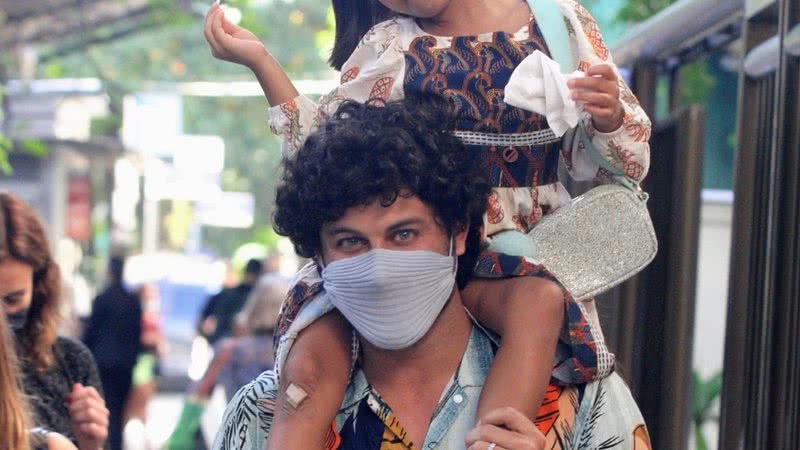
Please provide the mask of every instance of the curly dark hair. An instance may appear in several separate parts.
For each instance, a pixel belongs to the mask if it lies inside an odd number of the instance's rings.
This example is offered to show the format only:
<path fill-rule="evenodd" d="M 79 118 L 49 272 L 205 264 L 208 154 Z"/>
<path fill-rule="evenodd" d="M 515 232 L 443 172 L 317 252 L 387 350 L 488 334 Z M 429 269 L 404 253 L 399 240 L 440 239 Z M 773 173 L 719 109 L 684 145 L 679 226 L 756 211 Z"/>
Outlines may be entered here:
<path fill-rule="evenodd" d="M 480 169 L 478 158 L 466 149 L 450 132 L 455 121 L 449 112 L 449 105 L 440 100 L 409 99 L 399 102 L 372 102 L 365 104 L 349 101 L 342 104 L 332 118 L 308 138 L 295 157 L 284 161 L 284 176 L 277 192 L 274 226 L 278 234 L 291 238 L 297 254 L 310 258 L 320 253 L 322 225 L 341 219 L 348 208 L 369 204 L 377 200 L 388 206 L 404 191 L 408 190 L 433 209 L 436 218 L 445 229 L 454 231 L 469 225 L 466 253 L 459 260 L 458 284 L 462 288 L 469 279 L 480 249 L 480 230 L 490 188 Z"/>

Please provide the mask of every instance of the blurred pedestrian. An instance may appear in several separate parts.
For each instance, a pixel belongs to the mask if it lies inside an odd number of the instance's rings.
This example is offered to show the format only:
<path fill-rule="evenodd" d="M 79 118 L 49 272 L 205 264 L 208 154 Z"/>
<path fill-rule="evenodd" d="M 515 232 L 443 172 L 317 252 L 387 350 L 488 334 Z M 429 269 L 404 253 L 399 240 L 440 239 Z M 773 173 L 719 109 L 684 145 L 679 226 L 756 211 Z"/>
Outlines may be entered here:
<path fill-rule="evenodd" d="M 242 309 L 253 288 L 261 275 L 263 266 L 261 261 L 252 258 L 246 264 L 243 278 L 241 283 L 235 287 L 226 289 L 211 297 L 203 309 L 200 318 L 200 331 L 208 340 L 212 346 L 223 338 L 233 335 L 234 318 Z"/>
<path fill-rule="evenodd" d="M 221 342 L 216 351 L 217 356 L 208 371 L 213 372 L 215 362 L 221 366 L 217 382 L 224 387 L 227 399 L 231 398 L 240 388 L 254 379 L 262 372 L 272 368 L 274 361 L 272 342 L 273 334 L 282 302 L 286 296 L 289 285 L 288 280 L 270 277 L 266 277 L 260 280 L 243 309 L 236 317 L 236 321 L 244 331 L 243 336 Z"/>
<path fill-rule="evenodd" d="M 241 312 L 236 317 L 236 321 L 243 331 L 242 336 L 222 340 L 215 347 L 215 356 L 202 378 L 191 390 L 185 404 L 178 423 L 167 444 L 167 450 L 188 450 L 196 448 L 200 423 L 205 404 L 216 386 L 221 384 L 228 400 L 242 387 L 247 384 L 263 372 L 272 368 L 274 364 L 272 340 L 281 304 L 286 295 L 289 283 L 276 277 L 263 277 L 254 289 Z"/>
<path fill-rule="evenodd" d="M 110 414 L 109 431 L 109 447 L 113 450 L 122 450 L 122 433 L 124 422 L 125 405 L 132 387 L 133 370 L 141 349 L 142 321 L 142 308 L 139 298 L 123 286 L 124 259 L 120 257 L 111 257 L 109 264 L 108 274 L 109 282 L 107 287 L 94 301 L 84 337 L 84 341 L 96 359 Z"/>
<path fill-rule="evenodd" d="M 159 370 L 159 362 L 164 350 L 164 339 L 161 327 L 161 317 L 159 309 L 158 289 L 151 284 L 144 284 L 139 292 L 143 310 L 142 321 L 142 333 L 141 337 L 142 351 L 139 355 L 133 371 L 133 386 L 126 405 L 126 420 L 137 419 L 144 425 L 147 420 L 147 406 L 157 390 L 156 380 Z"/>
<path fill-rule="evenodd" d="M 12 331 L 19 361 L 19 370 L 23 383 L 23 391 L 31 410 L 34 425 L 66 436 L 82 450 L 96 450 L 102 448 L 108 434 L 108 412 L 103 399 L 95 361 L 84 345 L 77 340 L 57 336 L 60 283 L 59 270 L 52 257 L 42 224 L 28 205 L 12 195 L 0 193 L 0 298 L 5 316 Z"/>

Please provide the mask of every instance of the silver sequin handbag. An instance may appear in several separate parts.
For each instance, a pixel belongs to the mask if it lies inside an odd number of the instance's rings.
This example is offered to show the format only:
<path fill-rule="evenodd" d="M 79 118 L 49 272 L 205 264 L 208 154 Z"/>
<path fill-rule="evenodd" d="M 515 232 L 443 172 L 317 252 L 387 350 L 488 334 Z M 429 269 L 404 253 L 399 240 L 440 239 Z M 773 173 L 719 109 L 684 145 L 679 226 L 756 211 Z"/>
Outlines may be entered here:
<path fill-rule="evenodd" d="M 571 203 L 542 218 L 529 234 L 536 249 L 535 260 L 552 272 L 576 300 L 584 300 L 611 289 L 638 273 L 652 261 L 657 251 L 657 240 L 646 204 L 648 196 L 637 186 L 626 186 L 622 184 L 610 184 L 597 187 L 573 199 Z"/>
<path fill-rule="evenodd" d="M 541 138 L 568 146 L 577 147 L 575 151 L 585 151 L 597 165 L 612 175 L 613 183 L 596 187 L 541 218 L 528 234 L 512 230 L 503 231 L 489 237 L 487 250 L 510 255 L 523 256 L 535 263 L 544 265 L 570 292 L 575 300 L 585 300 L 614 287 L 638 273 L 653 260 L 657 252 L 657 240 L 647 206 L 648 196 L 635 180 L 627 177 L 595 148 L 583 126 L 577 126 L 561 139 L 548 130 L 544 137 L 535 133 L 519 137 L 531 142 Z M 479 133 L 456 132 L 457 137 L 467 144 L 514 144 L 502 141 L 510 137 L 502 135 L 490 136 Z"/>

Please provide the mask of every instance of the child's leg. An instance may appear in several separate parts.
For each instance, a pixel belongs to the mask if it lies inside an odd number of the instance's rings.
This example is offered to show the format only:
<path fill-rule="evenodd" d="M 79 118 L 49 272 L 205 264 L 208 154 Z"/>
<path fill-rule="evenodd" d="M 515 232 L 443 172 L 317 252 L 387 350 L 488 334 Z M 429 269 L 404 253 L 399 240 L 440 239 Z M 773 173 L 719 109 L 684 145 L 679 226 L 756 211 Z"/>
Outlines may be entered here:
<path fill-rule="evenodd" d="M 538 409 L 543 400 L 553 369 L 556 348 L 564 319 L 564 293 L 556 283 L 537 277 L 517 277 L 498 280 L 473 279 L 461 293 L 467 307 L 479 321 L 502 336 L 502 344 L 498 350 L 482 391 L 478 408 L 478 420 L 495 408 L 510 406 L 517 409 L 533 420 Z"/>
<path fill-rule="evenodd" d="M 332 311 L 311 324 L 298 335 L 281 373 L 280 387 L 271 431 L 266 449 L 296 450 L 325 449 L 326 438 L 342 402 L 351 367 L 351 335 L 350 326 L 337 311 Z"/>

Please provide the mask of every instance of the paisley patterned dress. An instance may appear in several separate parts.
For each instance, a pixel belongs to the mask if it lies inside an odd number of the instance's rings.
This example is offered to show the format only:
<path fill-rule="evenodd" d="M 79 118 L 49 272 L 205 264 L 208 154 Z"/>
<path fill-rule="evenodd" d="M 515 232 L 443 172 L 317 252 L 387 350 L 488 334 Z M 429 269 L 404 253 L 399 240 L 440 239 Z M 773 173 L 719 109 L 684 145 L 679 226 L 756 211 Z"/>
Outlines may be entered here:
<path fill-rule="evenodd" d="M 269 126 L 283 139 L 285 155 L 292 157 L 308 135 L 328 117 L 343 99 L 366 101 L 372 99 L 397 100 L 413 95 L 439 96 L 449 100 L 458 116 L 458 131 L 496 135 L 546 132 L 549 127 L 544 116 L 505 104 L 502 97 L 512 74 L 522 61 L 536 50 L 549 55 L 548 48 L 533 14 L 527 24 L 515 33 L 497 32 L 473 36 L 443 37 L 426 34 L 411 17 L 396 18 L 380 24 L 369 31 L 342 70 L 341 86 L 317 102 L 301 96 L 269 110 Z M 558 178 L 559 160 L 576 180 L 604 180 L 609 176 L 580 148 L 554 138 L 529 145 L 469 145 L 467 149 L 478 153 L 493 188 L 483 225 L 484 240 L 489 240 L 499 232 L 510 230 L 529 232 L 543 216 L 570 201 L 570 196 Z M 593 300 L 577 302 L 564 290 L 565 316 L 552 376 L 554 382 L 563 385 L 584 383 L 605 377 L 613 371 L 615 357 L 606 348 L 597 317 Z M 624 125 L 610 134 L 593 130 L 591 120 L 584 120 L 578 126 L 584 127 L 601 154 L 632 179 L 641 180 L 648 170 L 650 121 L 620 76 L 621 100 L 625 112 Z M 292 343 L 301 329 L 330 307 L 308 308 L 322 288 L 317 267 L 309 266 L 302 270 L 283 308 L 276 335 L 277 355 L 276 365 L 279 370 Z M 605 62 L 615 68 L 594 20 L 584 8 L 572 0 L 558 0 L 581 69 Z M 521 276 L 544 277 L 557 282 L 547 269 L 529 258 L 486 251 L 480 255 L 475 271 L 475 276 L 494 278 Z"/>

